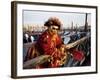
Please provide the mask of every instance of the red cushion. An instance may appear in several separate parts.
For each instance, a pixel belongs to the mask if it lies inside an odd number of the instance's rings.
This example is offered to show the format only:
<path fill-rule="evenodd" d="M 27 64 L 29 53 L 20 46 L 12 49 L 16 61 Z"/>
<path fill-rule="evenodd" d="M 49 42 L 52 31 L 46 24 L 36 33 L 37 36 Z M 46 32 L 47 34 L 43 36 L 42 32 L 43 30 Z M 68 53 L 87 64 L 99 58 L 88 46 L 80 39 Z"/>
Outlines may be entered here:
<path fill-rule="evenodd" d="M 73 51 L 73 56 L 74 60 L 81 61 L 84 57 L 84 53 L 81 51 L 75 51 L 77 50 Z"/>

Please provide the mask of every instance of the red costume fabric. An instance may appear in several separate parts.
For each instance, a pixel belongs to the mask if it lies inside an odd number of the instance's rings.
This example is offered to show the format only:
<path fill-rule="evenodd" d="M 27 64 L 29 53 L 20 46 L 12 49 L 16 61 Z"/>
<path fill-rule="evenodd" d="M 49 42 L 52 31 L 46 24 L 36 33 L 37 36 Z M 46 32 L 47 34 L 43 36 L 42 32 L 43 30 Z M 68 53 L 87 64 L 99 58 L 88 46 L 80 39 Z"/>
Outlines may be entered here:
<path fill-rule="evenodd" d="M 59 49 L 62 44 L 62 41 L 60 37 L 58 36 L 60 35 L 57 35 L 53 37 L 50 35 L 51 34 L 47 32 L 49 31 L 45 31 L 39 38 L 37 42 L 38 49 L 42 55 L 43 54 L 50 55 L 53 59 L 49 64 L 48 68 L 49 67 L 56 67 L 60 66 L 60 62 L 61 58 L 64 56 L 64 52 L 63 54 Z"/>

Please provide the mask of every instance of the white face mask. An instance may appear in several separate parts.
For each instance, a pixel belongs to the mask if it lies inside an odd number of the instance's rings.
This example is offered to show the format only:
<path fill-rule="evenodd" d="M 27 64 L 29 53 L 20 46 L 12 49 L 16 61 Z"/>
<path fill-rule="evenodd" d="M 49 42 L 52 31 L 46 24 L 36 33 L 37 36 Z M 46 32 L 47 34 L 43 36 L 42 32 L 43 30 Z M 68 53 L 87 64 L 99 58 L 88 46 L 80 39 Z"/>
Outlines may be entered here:
<path fill-rule="evenodd" d="M 58 32 L 58 26 L 50 26 L 50 32 L 52 32 L 52 34 L 57 34 Z"/>
<path fill-rule="evenodd" d="M 60 29 L 57 27 L 59 26 L 51 26 L 51 29 L 56 30 Z"/>

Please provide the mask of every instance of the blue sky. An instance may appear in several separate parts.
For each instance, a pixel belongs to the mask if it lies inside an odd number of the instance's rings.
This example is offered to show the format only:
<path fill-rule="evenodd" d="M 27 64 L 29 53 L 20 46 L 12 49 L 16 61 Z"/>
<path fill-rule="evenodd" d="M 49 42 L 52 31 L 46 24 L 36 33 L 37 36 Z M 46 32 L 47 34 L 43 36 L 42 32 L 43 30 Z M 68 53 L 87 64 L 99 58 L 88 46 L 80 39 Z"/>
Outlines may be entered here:
<path fill-rule="evenodd" d="M 42 11 L 38 11 L 24 10 L 23 13 L 23 24 L 26 25 L 34 24 L 37 25 L 43 25 L 46 20 L 47 22 L 48 18 L 55 16 L 53 17 L 58 17 L 62 23 L 64 28 L 65 27 L 71 26 L 72 21 L 74 26 L 77 24 L 79 26 L 83 26 L 85 23 L 85 15 L 87 14 L 83 13 L 78 13 L 64 12 L 53 12 L 49 11 L 51 12 Z M 91 24 L 91 14 L 88 14 L 88 17 L 87 17 L 89 25 Z"/>

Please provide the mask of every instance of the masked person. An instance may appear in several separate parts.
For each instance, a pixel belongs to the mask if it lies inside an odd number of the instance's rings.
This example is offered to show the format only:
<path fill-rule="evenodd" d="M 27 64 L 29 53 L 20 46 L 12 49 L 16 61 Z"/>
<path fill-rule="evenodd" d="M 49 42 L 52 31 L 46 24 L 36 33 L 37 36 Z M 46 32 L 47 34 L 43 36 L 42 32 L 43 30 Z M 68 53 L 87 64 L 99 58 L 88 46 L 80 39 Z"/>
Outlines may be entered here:
<path fill-rule="evenodd" d="M 47 28 L 47 30 L 41 34 L 35 45 L 36 48 L 39 53 L 39 55 L 46 55 L 50 55 L 51 59 L 47 62 L 43 64 L 36 67 L 37 68 L 50 68 L 59 67 L 63 66 L 67 59 L 67 53 L 66 55 L 65 50 L 62 39 L 61 38 L 58 33 L 60 31 L 61 27 L 61 25 L 62 25 L 60 20 L 56 17 L 52 17 L 50 18 L 45 22 L 44 26 L 48 27 Z M 27 59 L 31 59 L 33 58 L 39 56 L 37 55 L 38 56 L 34 55 L 36 56 L 30 56 L 30 54 L 32 55 L 32 49 L 33 51 L 32 47 L 29 51 L 28 49 L 28 54 L 26 59 L 29 60 Z"/>

